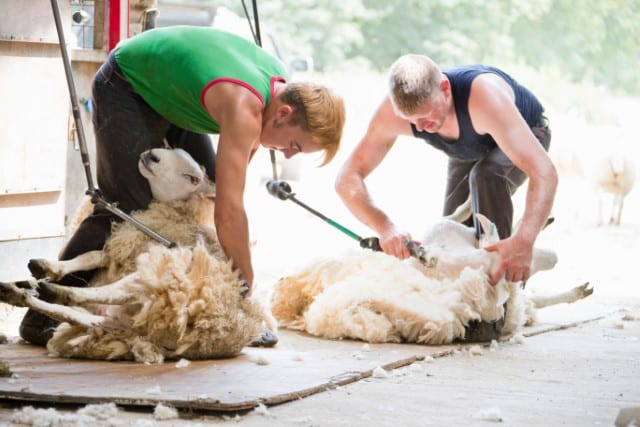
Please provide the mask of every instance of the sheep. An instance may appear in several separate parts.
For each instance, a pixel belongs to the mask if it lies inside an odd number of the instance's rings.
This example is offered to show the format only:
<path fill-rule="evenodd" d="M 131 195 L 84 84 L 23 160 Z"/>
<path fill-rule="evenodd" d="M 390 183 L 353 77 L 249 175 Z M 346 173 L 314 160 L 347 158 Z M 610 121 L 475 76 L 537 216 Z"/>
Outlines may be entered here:
<path fill-rule="evenodd" d="M 149 181 L 154 199 L 146 210 L 133 212 L 131 216 L 178 245 L 169 249 L 127 222 L 117 223 L 103 250 L 90 252 L 68 261 L 32 260 L 29 267 L 36 278 L 20 282 L 0 283 L 0 300 L 17 306 L 30 307 L 62 322 L 46 346 L 52 356 L 112 360 L 133 360 L 148 364 L 176 358 L 201 359 L 233 357 L 260 335 L 264 324 L 274 330 L 276 326 L 271 316 L 255 298 L 245 298 L 246 286 L 223 253 L 213 227 L 206 224 L 213 216 L 214 202 L 211 192 L 216 190 L 214 185 L 206 180 L 203 169 L 184 150 L 154 149 L 141 154 L 139 164 L 140 173 Z M 56 285 L 54 281 L 73 271 L 100 268 L 88 288 L 75 288 Z"/>
<path fill-rule="evenodd" d="M 621 217 L 625 198 L 633 188 L 636 176 L 635 165 L 632 159 L 620 153 L 615 154 L 611 153 L 609 155 L 601 156 L 594 160 L 591 170 L 591 179 L 598 193 L 598 216 L 597 225 L 604 225 L 603 200 L 606 193 L 612 195 L 612 202 L 611 211 L 607 225 L 619 226 L 621 223 Z"/>
<path fill-rule="evenodd" d="M 525 295 L 519 283 L 511 283 L 503 279 L 495 287 L 488 284 L 489 273 L 498 261 L 498 253 L 485 251 L 483 247 L 499 239 L 495 226 L 482 215 L 478 215 L 485 235 L 478 248 L 474 230 L 455 220 L 460 215 L 457 211 L 452 217 L 442 219 L 429 230 L 422 241 L 425 253 L 426 264 L 413 258 L 403 261 L 380 252 L 364 251 L 349 251 L 341 257 L 327 258 L 313 261 L 298 273 L 281 279 L 275 285 L 271 300 L 272 312 L 280 327 L 304 331 L 316 336 L 332 339 L 356 339 L 374 343 L 389 342 L 403 342 L 434 345 L 447 344 L 465 339 L 465 328 L 472 321 L 494 322 L 504 317 L 503 336 L 510 335 L 535 318 L 535 308 L 551 303 L 572 302 L 590 295 L 593 289 L 586 283 L 552 299 L 530 298 Z M 532 273 L 553 268 L 557 261 L 556 253 L 536 248 L 531 269 Z"/>
<path fill-rule="evenodd" d="M 624 200 L 634 187 L 637 174 L 637 163 L 634 149 L 635 147 L 634 134 L 629 133 L 624 126 L 592 126 L 578 121 L 571 126 L 572 134 L 567 140 L 580 140 L 580 144 L 570 144 L 564 147 L 558 145 L 551 153 L 555 166 L 568 184 L 574 182 L 575 187 L 568 187 L 571 193 L 569 198 L 572 208 L 576 208 L 576 217 L 589 213 L 588 222 L 596 226 L 620 226 Z M 585 206 L 577 206 L 575 197 L 584 192 Z M 605 210 L 610 210 L 606 219 Z"/>

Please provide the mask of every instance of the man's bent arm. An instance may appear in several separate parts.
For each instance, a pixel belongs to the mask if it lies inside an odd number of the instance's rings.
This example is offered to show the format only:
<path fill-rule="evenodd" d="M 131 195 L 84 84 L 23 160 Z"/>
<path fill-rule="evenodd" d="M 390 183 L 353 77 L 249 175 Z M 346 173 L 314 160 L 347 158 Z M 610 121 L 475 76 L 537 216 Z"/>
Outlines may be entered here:
<path fill-rule="evenodd" d="M 216 159 L 216 204 L 214 216 L 217 234 L 222 248 L 227 256 L 240 271 L 242 276 L 252 287 L 254 276 L 251 259 L 248 221 L 244 205 L 244 192 L 248 163 L 252 153 L 258 143 L 262 125 L 262 107 L 255 95 L 240 86 L 222 83 L 223 87 L 216 85 L 205 96 L 205 102 L 208 110 L 220 125 L 220 134 Z"/>
<path fill-rule="evenodd" d="M 380 234 L 382 247 L 385 252 L 401 258 L 409 257 L 409 253 L 405 243 L 409 236 L 396 230 L 395 226 L 386 213 L 376 206 L 369 193 L 364 180 L 382 161 L 393 145 L 398 135 L 405 134 L 411 134 L 410 124 L 396 116 L 389 99 L 385 98 L 373 117 L 364 137 L 342 167 L 336 179 L 335 187 L 336 191 L 350 211 L 363 223 Z"/>

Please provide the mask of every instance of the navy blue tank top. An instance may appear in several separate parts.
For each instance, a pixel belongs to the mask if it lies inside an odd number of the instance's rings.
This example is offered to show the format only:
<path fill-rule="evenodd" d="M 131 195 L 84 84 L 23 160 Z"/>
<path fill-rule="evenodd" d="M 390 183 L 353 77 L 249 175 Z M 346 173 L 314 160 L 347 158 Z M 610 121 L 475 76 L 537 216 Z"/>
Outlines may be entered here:
<path fill-rule="evenodd" d="M 447 76 L 451 84 L 451 88 L 459 129 L 459 136 L 457 140 L 447 141 L 437 134 L 417 130 L 414 124 L 411 124 L 412 131 L 415 136 L 422 139 L 435 148 L 443 151 L 449 156 L 457 159 L 471 161 L 481 159 L 497 146 L 495 140 L 488 134 L 481 135 L 476 133 L 472 126 L 469 114 L 468 103 L 472 81 L 479 75 L 485 73 L 493 73 L 499 75 L 510 85 L 515 95 L 515 104 L 528 125 L 532 128 L 544 110 L 543 106 L 531 91 L 518 83 L 506 73 L 496 68 L 482 65 L 470 65 L 447 69 L 443 69 L 443 73 Z"/>

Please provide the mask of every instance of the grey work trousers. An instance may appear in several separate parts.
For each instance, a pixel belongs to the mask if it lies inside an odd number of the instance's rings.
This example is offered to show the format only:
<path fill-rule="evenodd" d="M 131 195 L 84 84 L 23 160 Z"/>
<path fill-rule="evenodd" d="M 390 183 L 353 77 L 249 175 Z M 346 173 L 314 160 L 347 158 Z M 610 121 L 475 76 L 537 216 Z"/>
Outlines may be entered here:
<path fill-rule="evenodd" d="M 513 212 L 512 196 L 515 192 L 526 180 L 526 174 L 516 167 L 500 148 L 496 147 L 484 158 L 474 161 L 463 161 L 458 159 L 450 158 L 448 162 L 448 173 L 443 214 L 448 215 L 452 214 L 456 208 L 466 201 L 470 194 L 473 214 L 464 224 L 475 227 L 478 239 L 481 234 L 480 226 L 476 219 L 475 213 L 482 213 L 496 225 L 500 238 L 506 238 L 512 234 Z M 542 116 L 531 130 L 547 152 L 550 146 L 551 134 L 546 118 Z"/>

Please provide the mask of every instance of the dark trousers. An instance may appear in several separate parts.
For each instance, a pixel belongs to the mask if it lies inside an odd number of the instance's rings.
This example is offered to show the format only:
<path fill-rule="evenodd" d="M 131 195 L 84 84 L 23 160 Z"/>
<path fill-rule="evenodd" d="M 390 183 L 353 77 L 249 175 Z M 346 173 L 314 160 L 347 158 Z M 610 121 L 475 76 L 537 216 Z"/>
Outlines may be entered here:
<path fill-rule="evenodd" d="M 109 203 L 117 203 L 117 207 L 126 213 L 147 207 L 152 198 L 148 181 L 138 172 L 138 162 L 140 154 L 148 149 L 165 147 L 165 142 L 171 147 L 184 149 L 200 164 L 204 165 L 209 177 L 215 182 L 215 151 L 209 136 L 184 130 L 174 125 L 156 112 L 135 92 L 124 76 L 117 63 L 112 53 L 95 75 L 92 87 L 93 114 L 92 119 L 96 139 L 97 181 L 99 191 Z M 102 249 L 110 233 L 112 223 L 120 219 L 96 205 L 92 214 L 83 221 L 60 254 L 60 260 L 66 260 L 89 251 Z M 72 286 L 82 286 L 92 277 L 92 272 L 81 272 L 65 278 L 60 283 Z"/>
<path fill-rule="evenodd" d="M 470 194 L 473 214 L 465 224 L 475 227 L 477 236 L 480 237 L 481 231 L 480 226 L 475 217 L 475 213 L 482 213 L 496 225 L 500 238 L 509 237 L 512 233 L 513 211 L 512 196 L 527 178 L 525 174 L 513 164 L 500 148 L 496 147 L 483 159 L 475 161 L 466 161 L 450 158 L 448 162 L 448 173 L 443 214 L 448 215 L 454 212 L 457 207 L 466 201 Z M 548 151 L 551 138 L 551 132 L 547 125 L 546 120 L 543 115 L 539 121 L 540 126 L 535 126 L 531 130 L 542 146 Z"/>

